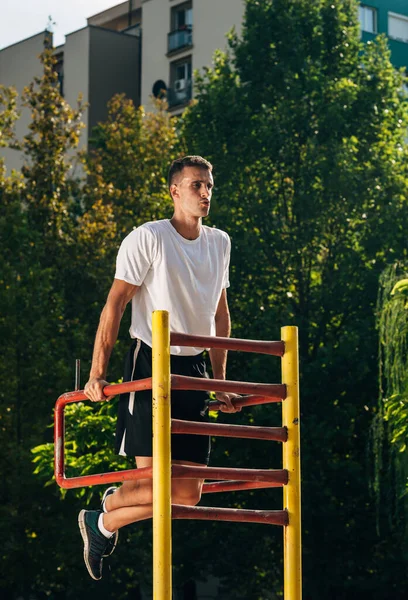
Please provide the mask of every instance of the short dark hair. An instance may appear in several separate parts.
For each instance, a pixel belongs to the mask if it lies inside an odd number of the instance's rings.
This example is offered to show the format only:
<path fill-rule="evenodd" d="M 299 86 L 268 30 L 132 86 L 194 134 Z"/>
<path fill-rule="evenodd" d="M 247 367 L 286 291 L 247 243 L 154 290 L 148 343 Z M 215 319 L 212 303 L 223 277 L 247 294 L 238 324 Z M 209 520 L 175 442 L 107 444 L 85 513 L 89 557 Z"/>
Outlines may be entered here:
<path fill-rule="evenodd" d="M 213 168 L 212 164 L 208 161 L 200 156 L 185 156 L 185 157 L 174 160 L 171 165 L 168 174 L 168 185 L 169 189 L 173 182 L 174 178 L 177 174 L 182 172 L 185 167 L 192 167 L 197 166 L 206 169 L 211 172 Z"/>

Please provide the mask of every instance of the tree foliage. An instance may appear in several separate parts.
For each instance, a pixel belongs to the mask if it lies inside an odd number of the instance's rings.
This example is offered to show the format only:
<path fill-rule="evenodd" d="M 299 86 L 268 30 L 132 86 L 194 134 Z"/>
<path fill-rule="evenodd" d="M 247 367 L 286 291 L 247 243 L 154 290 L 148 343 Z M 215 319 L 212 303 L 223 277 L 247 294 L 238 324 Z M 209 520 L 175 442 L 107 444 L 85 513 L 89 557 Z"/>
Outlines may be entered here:
<path fill-rule="evenodd" d="M 399 533 L 402 540 L 406 539 L 406 526 L 408 515 L 408 377 L 407 373 L 408 361 L 408 305 L 407 300 L 408 282 L 406 264 L 398 261 L 385 269 L 380 278 L 377 312 L 379 337 L 379 411 L 372 428 L 376 467 L 374 485 L 378 506 L 379 526 L 383 533 L 390 530 Z M 408 556 L 408 546 L 404 543 L 404 551 Z M 387 511 L 380 510 L 386 504 Z"/>
<path fill-rule="evenodd" d="M 85 160 L 89 177 L 89 182 L 85 189 L 85 197 L 88 205 L 95 199 L 99 199 L 107 206 L 114 206 L 115 214 L 115 221 L 120 239 L 129 232 L 129 225 L 157 219 L 171 209 L 171 200 L 168 194 L 166 177 L 168 166 L 168 157 L 180 153 L 180 142 L 164 101 L 155 101 L 156 112 L 145 113 L 142 107 L 136 108 L 131 100 L 127 99 L 122 95 L 115 95 L 108 105 L 109 114 L 107 121 L 99 124 L 94 130 L 92 141 L 93 148 Z"/>
<path fill-rule="evenodd" d="M 77 599 L 91 595 L 91 582 L 84 583 L 86 573 L 78 557 L 79 541 L 75 516 L 84 503 L 99 497 L 99 489 L 68 492 L 62 507 L 60 491 L 51 483 L 53 446 L 50 415 L 57 396 L 73 387 L 73 366 L 75 357 L 83 357 L 86 372 L 91 357 L 93 340 L 100 312 L 114 273 L 114 262 L 118 246 L 125 233 L 146 220 L 165 216 L 170 203 L 165 190 L 165 170 L 170 160 L 165 150 L 176 153 L 179 144 L 174 124 L 163 107 L 156 114 L 145 114 L 122 96 L 111 99 L 109 120 L 97 128 L 92 153 L 79 157 L 76 150 L 82 125 L 80 119 L 84 106 L 79 102 L 75 110 L 59 94 L 52 50 L 46 47 L 41 57 L 44 72 L 22 93 L 23 104 L 31 109 L 32 117 L 28 132 L 20 144 L 24 160 L 21 174 L 8 178 L 2 168 L 0 181 L 2 212 L 0 217 L 1 257 L 1 335 L 7 341 L 0 363 L 0 374 L 6 385 L 1 393 L 0 417 L 3 439 L 0 467 L 8 483 L 1 491 L 1 531 L 5 544 L 0 587 L 5 598 L 25 597 L 30 594 Z M 96 411 L 87 405 L 71 407 L 67 410 L 67 449 L 69 472 L 105 471 L 125 466 L 112 455 L 114 407 L 112 403 Z M 100 591 L 102 598 L 109 597 L 126 598 L 128 593 L 137 593 L 140 583 L 149 581 L 151 543 L 140 545 L 143 527 L 125 534 L 134 549 L 122 563 L 118 562 L 113 581 L 107 580 Z M 15 110 L 17 97 L 13 90 L 3 89 L 1 95 L 1 138 L 3 145 L 14 143 L 12 126 L 17 116 Z M 122 369 L 123 348 L 129 343 L 121 341 L 112 361 L 111 370 L 118 377 Z M 72 164 L 83 163 L 86 180 L 75 179 Z M 157 175 L 146 182 L 145 173 L 153 164 Z M 127 178 L 132 187 L 121 185 Z"/>
<path fill-rule="evenodd" d="M 368 494 L 366 448 L 370 420 L 376 409 L 376 355 L 375 308 L 378 278 L 387 261 L 406 252 L 407 149 L 404 138 L 408 122 L 407 102 L 403 88 L 404 76 L 392 67 L 386 41 L 382 36 L 364 47 L 359 41 L 356 2 L 248 1 L 242 35 L 230 34 L 228 53 L 217 52 L 213 67 L 197 78 L 196 102 L 183 116 L 183 133 L 190 150 L 208 157 L 215 164 L 216 202 L 211 218 L 213 223 L 229 232 L 233 239 L 231 302 L 235 336 L 278 338 L 280 324 L 299 325 L 301 346 L 305 589 L 311 598 L 345 597 L 374 590 L 378 598 L 388 598 L 390 585 L 394 591 L 402 554 L 388 550 L 396 562 L 387 562 L 384 542 L 377 537 L 374 510 Z M 262 582 L 244 568 L 237 577 L 231 597 L 249 596 L 254 588 L 266 597 L 275 573 L 266 566 Z M 263 360 L 231 362 L 230 376 L 269 380 L 276 372 Z M 250 455 L 233 443 L 230 452 L 244 466 L 267 460 L 267 454 Z M 349 565 L 346 576 L 332 558 L 334 550 Z M 263 407 L 253 417 L 273 423 Z M 377 585 L 386 560 L 387 565 L 382 590 Z M 257 540 L 257 551 L 263 556 L 262 540 Z M 366 555 L 366 545 L 373 549 L 371 558 Z M 235 538 L 231 548 L 241 547 Z"/>

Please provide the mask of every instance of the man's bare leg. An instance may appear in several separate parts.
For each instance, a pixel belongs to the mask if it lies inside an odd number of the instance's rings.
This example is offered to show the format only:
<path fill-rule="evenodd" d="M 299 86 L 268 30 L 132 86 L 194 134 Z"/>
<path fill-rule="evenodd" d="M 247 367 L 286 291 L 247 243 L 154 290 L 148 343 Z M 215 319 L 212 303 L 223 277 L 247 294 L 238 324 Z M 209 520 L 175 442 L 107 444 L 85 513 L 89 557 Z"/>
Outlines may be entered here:
<path fill-rule="evenodd" d="M 107 497 L 105 503 L 105 507 L 107 511 L 103 516 L 103 524 L 106 530 L 113 532 L 126 525 L 145 519 L 151 518 L 153 513 L 152 502 L 152 480 L 145 480 L 127 481 L 113 494 Z M 194 506 L 198 503 L 201 497 L 202 488 L 204 479 L 176 479 L 172 481 L 172 503 Z M 137 468 L 152 467 L 152 457 L 136 457 Z M 201 464 L 185 461 L 180 461 L 174 460 L 172 464 L 181 464 L 197 466 L 205 466 Z"/>

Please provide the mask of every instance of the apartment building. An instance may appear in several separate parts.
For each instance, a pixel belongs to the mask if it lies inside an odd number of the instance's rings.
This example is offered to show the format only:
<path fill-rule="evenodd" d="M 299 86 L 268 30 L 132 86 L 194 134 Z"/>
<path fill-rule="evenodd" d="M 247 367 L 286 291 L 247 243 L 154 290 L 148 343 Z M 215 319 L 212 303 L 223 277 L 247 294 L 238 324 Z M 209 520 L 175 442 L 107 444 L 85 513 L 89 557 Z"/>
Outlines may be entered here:
<path fill-rule="evenodd" d="M 0 51 L 0 84 L 7 86 L 13 86 L 20 92 L 37 76 L 41 76 L 42 67 L 37 57 L 42 51 L 49 35 L 48 32 L 42 32 L 23 41 L 12 45 Z M 19 169 L 21 165 L 21 161 L 20 154 L 16 151 L 5 148 L 0 148 L 0 156 L 5 158 L 6 164 L 8 169 Z M 20 119 L 16 122 L 16 133 L 18 138 L 21 139 L 27 131 L 30 120 L 30 110 L 27 108 L 22 110 Z"/>
<path fill-rule="evenodd" d="M 142 0 L 143 14 L 143 40 L 141 82 L 142 104 L 148 106 L 151 95 L 156 95 L 160 89 L 166 89 L 170 111 L 178 113 L 191 99 L 193 94 L 192 77 L 193 71 L 211 65 L 214 51 L 218 48 L 226 48 L 226 34 L 233 26 L 240 32 L 245 6 L 243 0 Z"/>
<path fill-rule="evenodd" d="M 367 2 L 362 2 L 359 8 L 359 16 L 362 33 L 362 40 L 365 42 L 373 40 L 377 34 L 387 34 L 389 42 L 389 47 L 391 51 L 391 59 L 394 65 L 398 68 L 403 67 L 408 70 L 408 0 L 367 0 Z"/>
<path fill-rule="evenodd" d="M 86 147 L 93 127 L 107 116 L 107 102 L 116 93 L 124 93 L 138 105 L 151 106 L 151 98 L 165 90 L 169 101 L 169 108 L 174 115 L 180 113 L 193 96 L 192 75 L 194 69 L 198 69 L 211 64 L 214 49 L 226 47 L 226 33 L 234 26 L 240 29 L 244 12 L 244 0 L 129 0 L 88 18 L 86 27 L 67 35 L 65 43 L 55 49 L 61 93 L 73 107 L 80 92 L 88 107 L 83 118 L 85 126 L 81 141 L 81 147 Z M 53 35 L 48 32 L 42 32 L 37 35 L 13 45 L 0 51 L 0 83 L 9 86 L 15 86 L 20 93 L 41 71 L 41 67 L 37 59 L 42 50 L 45 38 Z M 21 168 L 21 157 L 18 152 L 1 148 L 0 152 L 5 158 L 8 169 Z M 25 134 L 30 117 L 29 112 L 24 110 L 17 126 L 17 134 L 20 138 Z"/>
<path fill-rule="evenodd" d="M 82 135 L 81 146 L 86 148 L 93 127 L 107 116 L 107 102 L 116 93 L 124 93 L 136 103 L 151 108 L 151 99 L 165 91 L 172 114 L 180 114 L 193 97 L 193 71 L 211 65 L 214 50 L 226 47 L 226 34 L 233 26 L 240 32 L 245 6 L 244 0 L 128 0 L 87 19 L 87 26 L 67 35 L 65 43 L 55 49 L 61 90 L 68 102 L 74 106 L 79 92 L 89 107 L 84 115 L 85 129 Z M 359 14 L 363 41 L 370 41 L 379 33 L 388 34 L 392 60 L 395 67 L 408 67 L 408 0 L 368 0 L 360 5 Z M 0 51 L 0 84 L 15 86 L 19 92 L 42 70 L 37 59 L 48 32 L 41 33 Z M 1 149 L 8 168 L 20 168 L 22 157 L 15 151 Z M 30 114 L 24 110 L 16 131 L 21 138 L 27 130 Z"/>
<path fill-rule="evenodd" d="M 74 108 L 79 94 L 88 106 L 82 117 L 85 126 L 81 139 L 81 147 L 87 147 L 89 137 L 95 124 L 107 118 L 107 103 L 115 93 L 124 93 L 136 103 L 140 105 L 141 27 L 141 1 L 131 3 L 133 8 L 129 11 L 129 3 L 125 2 L 105 12 L 103 18 L 99 14 L 89 18 L 86 27 L 66 35 L 65 44 L 55 48 L 54 52 L 57 59 L 57 69 L 60 89 L 66 99 Z M 52 46 L 52 33 L 45 31 L 32 37 L 0 50 L 0 84 L 15 87 L 19 93 L 37 76 L 41 75 L 42 68 L 38 58 L 43 49 L 46 39 Z M 22 160 L 21 154 L 15 150 L 1 149 L 0 153 L 5 159 L 8 170 L 21 168 Z M 26 132 L 30 119 L 30 111 L 23 108 L 16 129 L 17 137 L 21 139 Z M 107 20 L 109 27 L 103 26 Z"/>

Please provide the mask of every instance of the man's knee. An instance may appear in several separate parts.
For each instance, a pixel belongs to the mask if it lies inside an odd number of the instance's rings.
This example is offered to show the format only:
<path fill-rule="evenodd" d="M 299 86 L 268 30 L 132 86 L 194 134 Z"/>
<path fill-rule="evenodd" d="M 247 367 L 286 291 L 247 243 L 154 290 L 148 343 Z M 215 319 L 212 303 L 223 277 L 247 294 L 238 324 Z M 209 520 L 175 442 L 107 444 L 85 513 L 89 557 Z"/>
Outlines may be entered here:
<path fill-rule="evenodd" d="M 185 486 L 179 485 L 173 488 L 172 497 L 172 503 L 177 504 L 190 506 L 194 506 L 198 504 L 201 498 L 201 486 Z"/>

